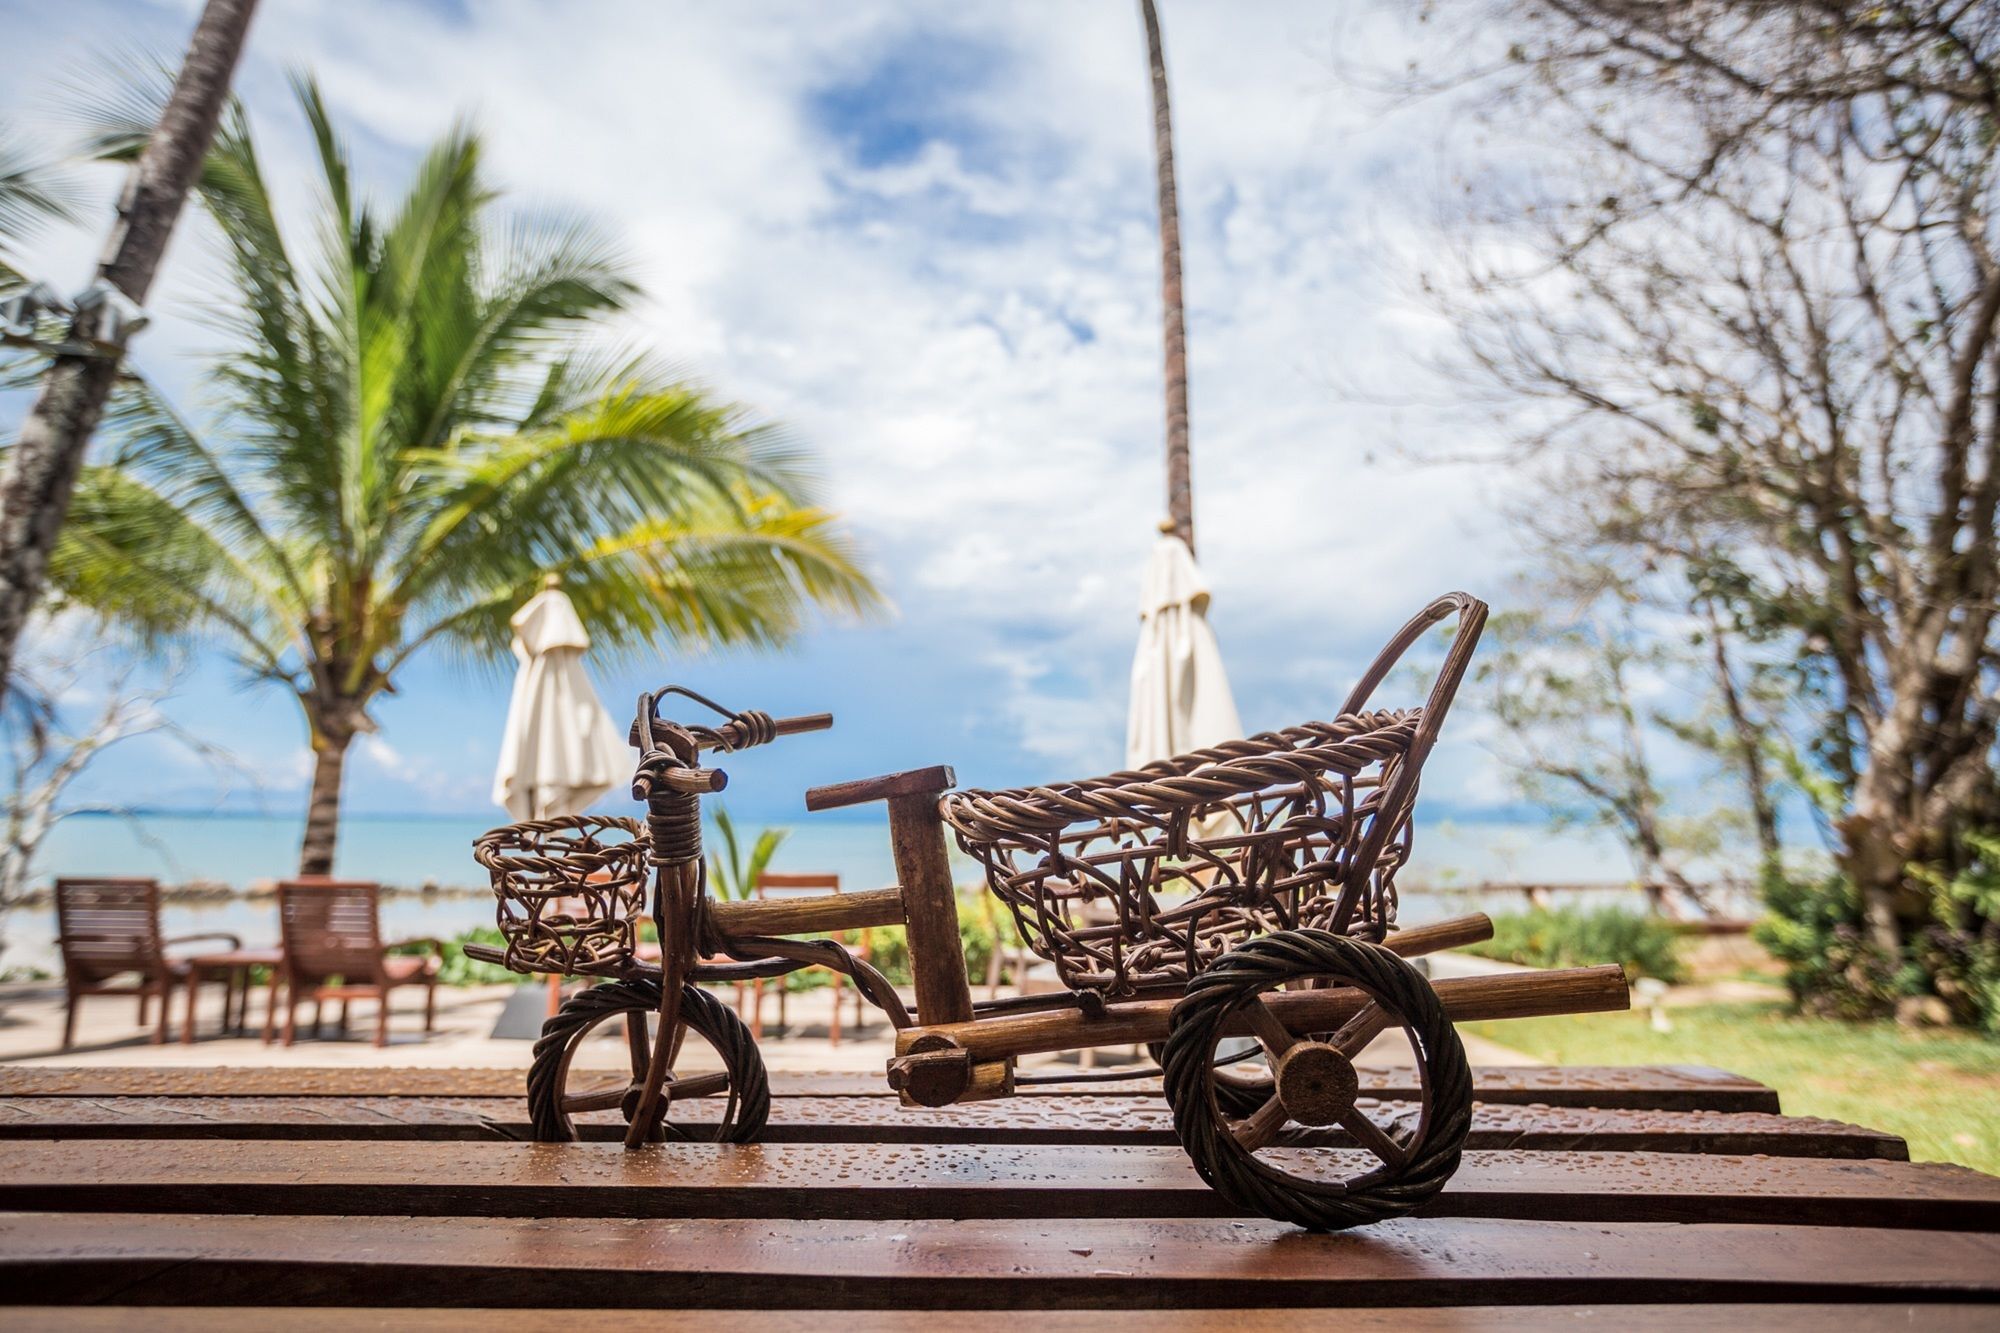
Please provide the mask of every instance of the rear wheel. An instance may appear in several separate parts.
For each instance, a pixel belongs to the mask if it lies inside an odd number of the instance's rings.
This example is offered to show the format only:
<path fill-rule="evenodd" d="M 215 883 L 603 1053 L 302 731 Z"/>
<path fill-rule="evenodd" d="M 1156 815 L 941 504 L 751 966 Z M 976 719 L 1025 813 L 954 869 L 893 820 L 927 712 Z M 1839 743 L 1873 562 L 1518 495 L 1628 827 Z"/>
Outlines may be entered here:
<path fill-rule="evenodd" d="M 1189 981 L 1187 996 L 1174 1008 L 1162 1058 L 1164 1085 L 1178 1135 L 1203 1179 L 1240 1207 L 1317 1230 L 1336 1230 L 1407 1214 L 1438 1193 L 1457 1168 L 1471 1119 L 1471 1078 L 1461 1042 L 1428 980 L 1399 957 L 1379 946 L 1317 929 L 1276 932 L 1241 945 Z M 1400 1028 L 1414 1051 L 1422 1096 L 1413 1116 L 1363 1104 L 1352 1059 L 1374 1036 Z M 1338 1031 L 1320 1034 L 1292 1033 L 1265 993 L 1306 981 L 1357 989 L 1365 998 Z M 1253 1088 L 1234 1085 L 1220 1077 L 1233 1066 L 1216 1064 L 1218 1046 L 1247 1028 L 1263 1046 L 1271 1077 L 1252 1106 Z"/>
<path fill-rule="evenodd" d="M 545 1025 L 528 1074 L 528 1100 L 536 1141 L 569 1142 L 579 1139 L 578 1115 L 617 1108 L 629 1124 L 640 1099 L 662 992 L 657 978 L 639 978 L 602 984 L 571 997 Z M 674 1067 L 664 1085 L 647 1138 L 749 1142 L 762 1131 L 769 1114 L 769 1086 L 765 1067 L 748 1027 L 730 1008 L 703 989 L 685 986 L 679 1011 L 681 1031 L 672 1045 Z M 577 1055 L 607 1024 L 622 1027 L 626 1057 L 624 1071 L 578 1068 Z M 707 1065 L 717 1062 L 684 1060 L 686 1037 L 690 1032 L 709 1046 L 722 1067 L 683 1071 L 691 1063 Z M 721 1099 L 715 1116 L 688 1117 L 689 1104 L 697 1099 Z M 675 1124 L 677 1108 L 684 1122 Z"/>

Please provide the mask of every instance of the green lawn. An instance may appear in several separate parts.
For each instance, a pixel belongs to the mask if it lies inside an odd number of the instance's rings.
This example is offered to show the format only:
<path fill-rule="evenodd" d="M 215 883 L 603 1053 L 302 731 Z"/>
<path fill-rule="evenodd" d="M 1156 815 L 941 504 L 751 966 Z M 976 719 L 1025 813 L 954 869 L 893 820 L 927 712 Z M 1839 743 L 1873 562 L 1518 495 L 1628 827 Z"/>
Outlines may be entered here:
<path fill-rule="evenodd" d="M 1954 1161 L 2000 1175 L 2000 1043 L 1965 1033 L 1910 1032 L 1887 1023 L 1857 1025 L 1793 1016 L 1780 1004 L 1731 1004 L 1669 1010 L 1674 1031 L 1654 1033 L 1643 1011 L 1464 1024 L 1465 1030 L 1555 1064 L 1705 1064 L 1763 1081 L 1778 1090 L 1785 1113 L 1838 1119 L 1905 1136 L 1914 1159 Z"/>

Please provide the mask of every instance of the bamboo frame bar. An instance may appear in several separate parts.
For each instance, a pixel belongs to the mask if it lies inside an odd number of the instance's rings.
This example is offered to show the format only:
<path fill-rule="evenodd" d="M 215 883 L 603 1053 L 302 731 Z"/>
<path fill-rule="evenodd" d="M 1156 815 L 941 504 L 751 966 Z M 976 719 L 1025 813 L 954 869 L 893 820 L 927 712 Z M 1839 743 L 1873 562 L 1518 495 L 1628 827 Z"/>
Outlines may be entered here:
<path fill-rule="evenodd" d="M 973 1010 L 963 944 L 958 929 L 957 900 L 943 824 L 937 810 L 936 791 L 894 795 L 888 801 L 891 842 L 898 878 L 904 887 L 903 903 L 918 1016 L 930 1022 L 958 1023 L 971 1020 Z"/>
<path fill-rule="evenodd" d="M 911 1027 L 897 1033 L 897 1054 L 906 1054 L 920 1037 L 943 1037 L 969 1053 L 974 1062 L 1103 1045 L 1141 1044 L 1166 1038 L 1170 1013 L 1179 1000 L 1169 998 L 1112 1006 L 1104 1017 L 1092 1017 L 1075 1010 L 981 1018 L 973 1021 Z M 1609 964 L 1596 967 L 1487 975 L 1438 981 L 1434 988 L 1452 1022 L 1623 1010 L 1629 1008 L 1629 989 L 1621 966 Z M 1263 1004 L 1293 1033 L 1337 1030 L 1369 1001 L 1357 988 L 1273 992 L 1264 995 Z M 1226 1036 L 1253 1036 L 1247 1019 L 1239 1013 L 1223 1028 Z"/>
<path fill-rule="evenodd" d="M 904 894 L 900 886 L 875 890 L 746 901 L 711 900 L 705 908 L 710 926 L 725 936 L 782 936 L 905 924 Z"/>
<path fill-rule="evenodd" d="M 1484 913 L 1475 913 L 1391 932 L 1383 942 L 1384 947 L 1404 958 L 1459 948 L 1491 939 L 1494 933 L 1492 919 Z"/>

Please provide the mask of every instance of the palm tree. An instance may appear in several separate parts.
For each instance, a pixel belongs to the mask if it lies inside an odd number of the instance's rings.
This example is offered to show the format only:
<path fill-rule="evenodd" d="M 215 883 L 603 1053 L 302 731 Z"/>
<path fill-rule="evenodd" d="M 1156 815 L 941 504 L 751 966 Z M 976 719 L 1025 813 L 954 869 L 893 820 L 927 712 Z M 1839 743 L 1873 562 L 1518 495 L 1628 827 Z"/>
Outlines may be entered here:
<path fill-rule="evenodd" d="M 1142 19 L 1147 41 L 1154 124 L 1154 150 L 1161 246 L 1165 391 L 1167 506 L 1174 532 L 1193 550 L 1194 544 L 1192 513 L 1186 349 L 1180 240 L 1169 92 L 1158 16 L 1153 0 L 1141 0 Z"/>
<path fill-rule="evenodd" d="M 37 602 L 89 442 L 118 377 L 124 336 L 106 324 L 103 301 L 79 301 L 65 342 L 91 351 L 64 350 L 53 358 L 0 477 L 0 694 L 6 689 L 19 636 Z M 146 124 L 95 285 L 135 306 L 143 303 L 217 126 L 257 0 L 207 0 L 172 90 L 158 116 Z"/>
<path fill-rule="evenodd" d="M 779 644 L 797 633 L 810 606 L 860 614 L 879 600 L 843 528 L 813 504 L 809 470 L 780 432 L 638 357 L 594 351 L 589 328 L 629 304 L 636 290 L 621 259 L 583 224 L 559 218 L 499 221 L 475 133 L 456 127 L 430 149 L 401 203 L 385 214 L 355 195 L 345 150 L 314 85 L 296 90 L 317 150 L 321 215 L 302 246 L 281 227 L 241 108 L 231 108 L 206 166 L 200 195 L 224 238 L 234 289 L 219 313 L 232 342 L 211 368 L 221 433 L 213 442 L 142 384 L 121 397 L 106 420 L 118 452 L 84 474 L 52 568 L 64 595 L 153 634 L 203 633 L 225 642 L 252 676 L 291 689 L 305 714 L 315 766 L 299 871 L 326 874 L 333 865 L 344 759 L 355 736 L 374 729 L 370 709 L 412 659 L 435 646 L 481 662 L 504 657 L 510 610 L 555 572 L 605 652 L 670 644 Z M 111 157 L 131 150 L 130 127 L 101 135 L 98 148 Z"/>

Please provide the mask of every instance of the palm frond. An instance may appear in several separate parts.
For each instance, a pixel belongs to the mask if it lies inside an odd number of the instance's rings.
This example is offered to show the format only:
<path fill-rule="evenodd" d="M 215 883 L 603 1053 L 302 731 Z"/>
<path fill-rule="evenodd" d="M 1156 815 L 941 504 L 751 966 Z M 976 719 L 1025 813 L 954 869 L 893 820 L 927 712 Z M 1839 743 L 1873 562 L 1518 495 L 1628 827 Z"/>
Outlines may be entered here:
<path fill-rule="evenodd" d="M 74 218 L 77 195 L 73 184 L 59 167 L 19 141 L 11 127 L 0 125 L 0 253 L 47 224 Z M 0 284 L 10 285 L 20 277 L 12 269 L 0 265 Z"/>
<path fill-rule="evenodd" d="M 726 807 L 717 802 L 712 808 L 712 819 L 722 840 L 724 856 L 713 860 L 712 870 L 717 872 L 718 885 L 725 897 L 748 898 L 748 886 L 743 873 L 744 868 L 734 823 Z"/>
<path fill-rule="evenodd" d="M 789 829 L 771 827 L 762 830 L 751 852 L 746 870 L 746 881 L 752 895 L 778 850 L 789 834 Z"/>
<path fill-rule="evenodd" d="M 549 215 L 512 221 L 489 248 L 490 256 L 469 301 L 439 312 L 429 325 L 428 406 L 410 428 L 412 443 L 443 445 L 456 427 L 513 429 L 532 413 L 547 375 L 540 363 L 578 333 L 585 323 L 624 309 L 636 292 L 622 254 L 584 220 Z"/>
<path fill-rule="evenodd" d="M 340 450 L 329 446 L 352 430 L 352 357 L 314 318 L 313 304 L 283 234 L 250 129 L 239 106 L 226 113 L 207 161 L 202 197 L 225 242 L 231 261 L 234 295 L 218 319 L 236 345 L 216 366 L 215 376 L 242 441 L 237 458 L 260 474 L 294 525 L 333 552 L 351 548 L 346 513 L 338 502 L 344 490 Z"/>
<path fill-rule="evenodd" d="M 464 590 L 512 586 L 576 557 L 582 545 L 654 522 L 677 520 L 737 504 L 738 495 L 755 490 L 797 504 L 812 490 L 796 451 L 781 431 L 751 421 L 741 407 L 715 403 L 692 388 L 674 386 L 601 398 L 541 430 L 435 452 L 423 460 L 429 473 L 412 499 L 430 518 L 400 563 L 405 573 L 387 600 L 398 607 L 463 596 Z"/>
<path fill-rule="evenodd" d="M 239 659 L 256 672 L 279 675 L 286 646 L 283 627 L 269 616 L 263 588 L 245 576 L 226 543 L 163 495 L 116 467 L 97 466 L 84 469 L 50 563 L 50 585 L 59 598 L 127 625 L 149 642 L 174 641 L 199 632 L 222 632 L 233 641 Z"/>
<path fill-rule="evenodd" d="M 224 462 L 211 452 L 188 423 L 141 377 L 125 377 L 106 409 L 101 431 L 118 446 L 109 466 L 146 482 L 163 500 L 215 534 L 245 580 L 279 586 L 300 606 L 310 601 L 303 580 L 284 547 L 265 528 L 256 506 L 237 486 Z"/>
<path fill-rule="evenodd" d="M 406 654 L 430 639 L 444 640 L 475 660 L 498 661 L 508 641 L 510 611 L 533 590 L 540 568 L 558 573 L 591 634 L 594 654 L 617 657 L 665 643 L 685 651 L 723 645 L 777 646 L 798 634 L 810 606 L 857 617 L 882 609 L 884 600 L 864 571 L 853 542 L 831 514 L 766 497 L 762 500 L 716 507 L 682 522 L 653 521 L 566 552 L 551 549 L 544 560 L 524 560 L 524 576 L 437 618 L 415 635 Z"/>

